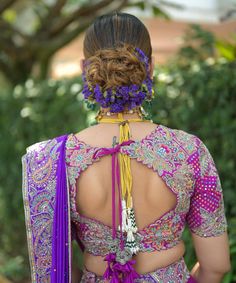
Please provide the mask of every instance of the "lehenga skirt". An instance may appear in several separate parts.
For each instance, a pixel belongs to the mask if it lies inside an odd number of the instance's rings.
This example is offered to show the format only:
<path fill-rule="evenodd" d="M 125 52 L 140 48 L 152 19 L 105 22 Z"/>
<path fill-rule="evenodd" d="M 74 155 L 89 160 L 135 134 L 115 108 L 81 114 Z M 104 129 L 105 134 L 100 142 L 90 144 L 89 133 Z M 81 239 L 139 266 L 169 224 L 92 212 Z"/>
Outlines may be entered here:
<path fill-rule="evenodd" d="M 134 283 L 147 283 L 151 282 L 166 283 L 197 283 L 195 279 L 192 277 L 183 257 L 182 256 L 179 260 L 167 266 L 158 269 L 152 272 L 143 274 L 140 275 L 139 278 L 135 279 Z M 107 282 L 102 279 L 102 276 L 99 276 L 92 272 L 88 270 L 84 267 L 83 270 L 83 274 L 80 283 L 102 283 Z"/>

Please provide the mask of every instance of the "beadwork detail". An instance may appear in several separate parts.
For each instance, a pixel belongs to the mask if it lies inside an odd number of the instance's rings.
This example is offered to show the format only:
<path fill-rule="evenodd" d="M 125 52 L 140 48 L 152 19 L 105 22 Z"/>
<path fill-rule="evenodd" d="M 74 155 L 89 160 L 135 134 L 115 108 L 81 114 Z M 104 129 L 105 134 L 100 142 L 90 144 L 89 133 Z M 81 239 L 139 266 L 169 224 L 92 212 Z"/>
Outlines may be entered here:
<path fill-rule="evenodd" d="M 22 157 L 24 177 L 23 195 L 24 199 L 26 219 L 26 223 L 31 271 L 32 282 L 48 282 L 50 277 L 51 261 L 52 231 L 52 225 L 55 202 L 55 190 L 56 182 L 55 182 L 57 166 L 57 161 L 59 154 L 57 151 L 60 146 L 60 142 L 55 139 L 50 140 L 37 143 L 27 148 L 27 153 Z"/>
<path fill-rule="evenodd" d="M 216 236 L 223 233 L 227 228 L 227 223 L 224 210 L 223 194 L 218 174 L 213 160 L 208 150 L 201 140 L 197 137 L 181 130 L 171 129 L 160 124 L 150 135 L 143 139 L 121 147 L 120 152 L 127 154 L 156 172 L 161 177 L 168 187 L 176 196 L 177 203 L 175 208 L 169 211 L 141 230 L 135 233 L 137 243 L 140 251 L 151 251 L 168 249 L 176 245 L 181 239 L 182 234 L 186 223 L 192 232 L 200 236 L 205 237 Z M 77 234 L 87 251 L 95 255 L 106 255 L 114 250 L 119 244 L 112 239 L 112 228 L 95 219 L 90 218 L 79 214 L 76 209 L 75 194 L 76 196 L 76 180 L 87 167 L 100 159 L 99 157 L 93 159 L 94 153 L 99 150 L 99 147 L 92 147 L 83 142 L 78 140 L 74 134 L 69 135 L 66 147 L 66 159 L 69 179 L 71 200 L 71 216 L 77 227 Z M 119 231 L 117 231 L 118 239 L 120 236 Z"/>

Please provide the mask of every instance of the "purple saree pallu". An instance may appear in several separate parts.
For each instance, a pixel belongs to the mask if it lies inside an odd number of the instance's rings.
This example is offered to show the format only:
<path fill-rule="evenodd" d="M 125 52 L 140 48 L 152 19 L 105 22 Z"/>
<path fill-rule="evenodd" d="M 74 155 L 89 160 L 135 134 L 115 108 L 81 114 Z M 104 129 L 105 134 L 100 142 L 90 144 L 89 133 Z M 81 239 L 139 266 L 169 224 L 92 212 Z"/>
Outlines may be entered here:
<path fill-rule="evenodd" d="M 29 147 L 26 154 L 22 157 L 23 173 L 23 194 L 28 245 L 31 273 L 31 279 L 33 283 L 42 283 L 46 282 L 57 283 L 71 283 L 71 231 L 70 214 L 69 191 L 66 174 L 65 157 L 65 145 L 67 138 L 67 134 L 54 139 L 37 143 Z"/>

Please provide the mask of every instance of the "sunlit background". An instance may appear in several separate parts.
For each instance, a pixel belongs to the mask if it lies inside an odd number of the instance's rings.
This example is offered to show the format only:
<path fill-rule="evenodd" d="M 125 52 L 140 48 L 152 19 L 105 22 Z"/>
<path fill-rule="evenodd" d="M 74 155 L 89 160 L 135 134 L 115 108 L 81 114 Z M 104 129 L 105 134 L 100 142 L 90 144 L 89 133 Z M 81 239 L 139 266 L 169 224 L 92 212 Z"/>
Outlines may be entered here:
<path fill-rule="evenodd" d="M 209 1 L 199 0 L 194 0 L 190 1 L 186 0 L 182 0 L 178 1 L 172 1 L 170 5 L 167 5 L 165 1 L 145 1 L 151 3 L 160 2 L 159 7 L 172 19 L 169 21 L 162 17 L 153 17 L 153 7 L 145 7 L 145 9 L 136 8 L 124 8 L 123 11 L 133 14 L 141 18 L 149 30 L 151 37 L 153 49 L 153 54 L 155 57 L 156 64 L 164 64 L 170 57 L 176 53 L 183 43 L 183 36 L 190 23 L 198 23 L 205 29 L 212 32 L 218 37 L 222 39 L 230 40 L 235 33 L 236 27 L 235 21 L 236 17 L 235 6 L 234 1 L 208 0 Z M 52 76 L 57 78 L 74 75 L 80 73 L 79 59 L 83 57 L 83 50 L 82 50 L 84 34 L 82 33 L 77 39 L 67 46 L 61 49 L 54 57 L 52 68 Z M 158 9 L 155 13 L 159 13 Z"/>

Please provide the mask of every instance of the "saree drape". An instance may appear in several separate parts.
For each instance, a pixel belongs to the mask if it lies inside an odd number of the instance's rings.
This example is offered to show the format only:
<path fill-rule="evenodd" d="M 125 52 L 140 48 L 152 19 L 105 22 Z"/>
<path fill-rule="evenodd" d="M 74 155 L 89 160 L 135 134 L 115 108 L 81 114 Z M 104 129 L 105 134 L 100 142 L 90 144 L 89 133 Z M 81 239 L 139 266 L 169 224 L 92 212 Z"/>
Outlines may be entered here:
<path fill-rule="evenodd" d="M 37 143 L 29 147 L 26 154 L 22 157 L 23 175 L 23 196 L 27 236 L 31 275 L 31 282 L 36 283 L 72 283 L 72 240 L 75 239 L 83 252 L 84 246 L 76 235 L 70 213 L 71 209 L 68 176 L 66 167 L 65 152 L 68 135 L 64 135 L 53 139 Z M 195 282 L 191 277 L 188 282 Z"/>
<path fill-rule="evenodd" d="M 31 274 L 31 279 L 33 283 L 42 283 L 46 282 L 55 283 L 71 283 L 71 253 L 71 244 L 72 238 L 70 216 L 69 187 L 67 181 L 65 161 L 65 145 L 68 135 L 64 135 L 50 140 L 37 143 L 27 148 L 27 153 L 22 157 L 23 185 L 23 196 L 27 237 Z"/>

